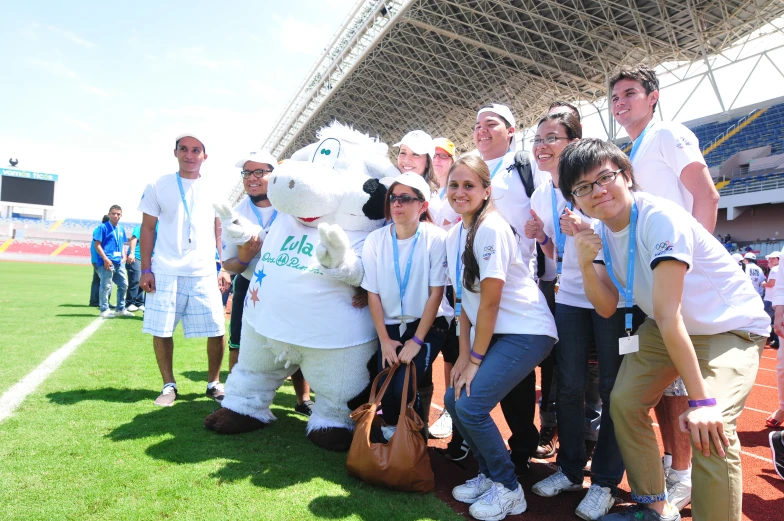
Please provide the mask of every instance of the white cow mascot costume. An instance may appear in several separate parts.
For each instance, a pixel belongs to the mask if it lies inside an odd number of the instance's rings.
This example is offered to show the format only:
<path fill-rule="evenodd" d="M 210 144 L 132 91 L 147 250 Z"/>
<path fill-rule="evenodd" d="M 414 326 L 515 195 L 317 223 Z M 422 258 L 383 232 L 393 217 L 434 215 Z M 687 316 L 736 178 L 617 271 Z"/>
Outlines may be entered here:
<path fill-rule="evenodd" d="M 384 201 L 386 187 L 379 183 L 379 178 L 398 175 L 398 171 L 389 161 L 385 144 L 335 122 L 318 133 L 319 142 L 303 148 L 274 170 L 268 182 L 268 197 L 279 214 L 265 238 L 260 227 L 232 214 L 228 206 L 215 207 L 222 219 L 223 241 L 243 244 L 259 233 L 264 245 L 246 296 L 239 360 L 228 377 L 222 408 L 205 419 L 205 426 L 220 433 L 230 434 L 260 429 L 276 419 L 270 409 L 276 391 L 299 367 L 316 394 L 316 402 L 307 427 L 307 436 L 313 443 L 330 450 L 348 450 L 355 427 L 347 403 L 364 391 L 369 382 L 368 362 L 377 349 L 377 336 L 368 307 L 356 308 L 352 303 L 364 274 L 360 256 L 363 243 L 368 233 L 384 225 Z"/>

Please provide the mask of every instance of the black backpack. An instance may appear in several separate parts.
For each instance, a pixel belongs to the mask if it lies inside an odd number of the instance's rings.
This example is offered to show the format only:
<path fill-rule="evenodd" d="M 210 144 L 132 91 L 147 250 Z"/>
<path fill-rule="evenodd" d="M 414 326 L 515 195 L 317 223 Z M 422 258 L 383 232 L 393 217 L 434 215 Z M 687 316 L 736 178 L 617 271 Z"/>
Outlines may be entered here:
<path fill-rule="evenodd" d="M 526 194 L 530 199 L 535 189 L 533 173 L 528 152 L 524 150 L 518 150 L 515 154 L 513 164 L 506 169 L 510 172 L 514 169 L 516 169 L 523 185 Z M 537 242 L 536 244 L 537 276 L 542 277 L 545 271 L 545 255 Z"/>

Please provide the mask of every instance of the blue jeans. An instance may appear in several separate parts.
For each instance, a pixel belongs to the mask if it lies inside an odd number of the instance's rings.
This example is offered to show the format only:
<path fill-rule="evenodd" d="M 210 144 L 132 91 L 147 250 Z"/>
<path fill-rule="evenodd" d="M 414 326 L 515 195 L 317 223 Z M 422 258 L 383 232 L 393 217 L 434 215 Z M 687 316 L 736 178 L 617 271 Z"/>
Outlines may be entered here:
<path fill-rule="evenodd" d="M 588 363 L 587 381 L 585 399 L 585 422 L 584 433 L 585 439 L 596 442 L 598 438 L 601 421 L 602 403 L 598 388 L 599 376 L 599 368 L 598 363 Z M 552 428 L 558 425 L 557 420 L 555 392 L 551 392 L 551 399 L 547 405 L 543 405 L 542 398 L 539 399 L 540 415 L 539 413 L 541 427 L 548 427 Z M 554 390 L 557 386 L 557 377 L 553 373 L 553 379 L 552 387 Z"/>
<path fill-rule="evenodd" d="M 769 337 L 770 343 L 778 342 L 779 338 L 772 326 L 773 326 L 775 314 L 775 309 L 773 306 L 771 301 L 764 300 L 764 308 L 766 312 L 769 316 L 771 320 L 771 332 Z"/>
<path fill-rule="evenodd" d="M 585 450 L 586 395 L 589 364 L 589 354 L 591 347 L 595 342 L 599 365 L 599 395 L 603 404 L 600 421 L 601 426 L 592 462 L 593 483 L 610 488 L 614 494 L 623 476 L 624 465 L 615 436 L 614 424 L 610 416 L 610 397 L 623 357 L 619 353 L 618 339 L 625 334 L 624 322 L 625 308 L 618 309 L 614 315 L 607 319 L 600 317 L 596 310 L 557 304 L 555 319 L 560 340 L 555 347 L 557 384 L 557 414 L 559 437 L 559 447 L 557 462 L 566 476 L 574 483 L 583 483 L 583 468 L 588 460 Z"/>
<path fill-rule="evenodd" d="M 128 280 L 128 287 L 126 295 L 126 308 L 133 304 L 138 307 L 143 305 L 145 301 L 145 292 L 140 289 L 139 284 L 141 272 L 141 264 L 139 259 L 135 259 L 133 263 L 126 263 L 126 269 Z"/>
<path fill-rule="evenodd" d="M 505 334 L 494 335 L 489 348 L 471 384 L 471 397 L 467 396 L 462 389 L 460 399 L 455 400 L 454 388 L 450 387 L 445 391 L 445 407 L 452 417 L 453 424 L 468 444 L 479 464 L 479 471 L 493 481 L 501 483 L 510 490 L 515 490 L 518 485 L 515 468 L 500 432 L 490 415 L 491 411 L 513 388 L 533 371 L 551 351 L 555 340 L 550 337 L 542 335 Z"/>
<path fill-rule="evenodd" d="M 127 275 L 124 265 L 119 265 L 113 265 L 113 269 L 108 270 L 102 265 L 97 265 L 96 269 L 100 277 L 99 308 L 101 312 L 105 311 L 109 309 L 109 297 L 111 290 L 112 282 L 116 283 L 117 289 L 116 296 L 117 302 L 115 310 L 119 312 L 125 310 L 125 299 L 127 288 Z"/>

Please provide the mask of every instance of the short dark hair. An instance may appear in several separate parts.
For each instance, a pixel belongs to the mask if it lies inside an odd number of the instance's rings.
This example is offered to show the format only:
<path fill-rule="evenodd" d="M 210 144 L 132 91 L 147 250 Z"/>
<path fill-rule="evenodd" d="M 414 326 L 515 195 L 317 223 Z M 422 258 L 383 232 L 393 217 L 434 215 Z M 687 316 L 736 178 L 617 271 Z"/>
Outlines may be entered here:
<path fill-rule="evenodd" d="M 567 112 L 560 112 L 553 114 L 548 114 L 541 118 L 537 124 L 537 128 L 547 121 L 554 121 L 563 126 L 566 131 L 566 136 L 570 139 L 582 139 L 582 127 L 578 118 L 572 114 Z"/>
<path fill-rule="evenodd" d="M 575 186 L 586 173 L 602 166 L 605 162 L 610 161 L 619 168 L 626 179 L 632 181 L 632 191 L 638 190 L 634 177 L 632 164 L 627 155 L 620 150 L 616 145 L 596 138 L 586 138 L 568 144 L 561 154 L 558 169 L 560 190 L 567 201 L 576 202 L 572 192 Z"/>
<path fill-rule="evenodd" d="M 659 82 L 655 71 L 646 65 L 642 64 L 632 66 L 625 65 L 616 68 L 609 79 L 609 89 L 611 92 L 616 83 L 622 80 L 627 79 L 639 82 L 643 87 L 647 95 L 654 91 L 659 91 Z M 653 105 L 653 114 L 655 112 L 658 101 Z"/>
<path fill-rule="evenodd" d="M 565 107 L 569 109 L 572 114 L 576 117 L 578 121 L 581 121 L 581 116 L 579 111 L 576 106 L 570 103 L 563 101 L 557 100 L 550 104 L 548 109 L 548 113 L 555 108 L 560 107 Z"/>
<path fill-rule="evenodd" d="M 109 212 L 110 214 L 112 211 L 113 210 L 118 210 L 121 212 L 122 212 L 122 208 L 118 205 L 115 204 L 110 207 Z"/>

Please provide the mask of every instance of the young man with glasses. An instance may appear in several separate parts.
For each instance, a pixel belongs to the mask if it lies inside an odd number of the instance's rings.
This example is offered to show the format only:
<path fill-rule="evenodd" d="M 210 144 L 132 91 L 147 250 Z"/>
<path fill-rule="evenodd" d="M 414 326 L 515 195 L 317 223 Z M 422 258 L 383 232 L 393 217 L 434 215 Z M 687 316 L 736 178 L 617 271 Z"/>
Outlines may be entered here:
<path fill-rule="evenodd" d="M 719 195 L 715 188 L 695 135 L 682 124 L 669 121 L 657 121 L 654 116 L 659 99 L 659 85 L 656 73 L 644 64 L 633 67 L 620 67 L 609 79 L 612 112 L 617 122 L 625 129 L 633 143 L 629 156 L 635 171 L 635 177 L 642 190 L 676 203 L 688 212 L 712 234 L 716 223 Z M 678 430 L 678 418 L 687 408 L 687 395 L 682 381 L 679 376 L 666 391 L 655 412 L 661 429 L 665 455 L 663 459 L 670 497 L 679 509 L 689 504 L 691 493 L 691 473 L 690 468 L 691 446 L 687 437 Z"/>
<path fill-rule="evenodd" d="M 229 344 L 229 371 L 231 372 L 239 357 L 243 312 L 247 295 L 260 255 L 262 240 L 257 236 L 253 236 L 245 245 L 223 244 L 223 269 L 234 276 L 234 288 L 231 312 Z M 264 150 L 251 152 L 237 162 L 235 166 L 242 169 L 240 173 L 243 179 L 243 184 L 247 197 L 235 206 L 233 212 L 260 226 L 266 233 L 274 223 L 278 213 L 272 206 L 267 196 L 268 181 L 277 163 L 276 157 Z M 297 396 L 296 412 L 309 416 L 314 404 L 310 399 L 310 388 L 299 370 L 291 376 Z"/>
<path fill-rule="evenodd" d="M 679 418 L 679 427 L 690 434 L 695 450 L 692 460 L 694 468 L 692 511 L 693 519 L 717 521 L 741 521 L 742 487 L 740 447 L 735 424 L 755 380 L 761 354 L 770 328 L 760 297 L 725 248 L 693 216 L 673 202 L 637 190 L 631 160 L 614 145 L 598 139 L 586 139 L 568 145 L 561 154 L 559 171 L 563 196 L 588 216 L 599 221 L 594 228 L 580 231 L 571 223 L 586 295 L 600 315 L 610 317 L 623 302 L 627 311 L 627 331 L 631 332 L 631 307 L 635 302 L 648 317 L 635 334 L 619 339 L 619 352 L 625 355 L 611 395 L 611 413 L 634 501 L 639 503 L 625 512 L 599 518 L 606 521 L 678 521 L 681 516 L 668 495 L 650 412 L 674 378 L 680 374 L 689 393 L 688 408 Z"/>
<path fill-rule="evenodd" d="M 225 319 L 220 290 L 228 287 L 229 275 L 222 271 L 215 280 L 215 250 L 220 247 L 220 222 L 212 205 L 223 192 L 201 177 L 200 170 L 202 164 L 208 157 L 203 142 L 193 134 L 183 134 L 176 138 L 174 154 L 178 161 L 179 171 L 159 178 L 146 187 L 138 209 L 143 215 L 141 230 L 141 268 L 140 287 L 148 293 L 144 318 L 143 332 L 153 335 L 153 345 L 164 385 L 161 393 L 154 403 L 159 406 L 172 406 L 177 396 L 177 388 L 173 370 L 173 332 L 181 318 L 185 338 L 207 337 L 208 371 L 207 395 L 220 403 L 225 393 L 219 378 L 224 349 Z M 155 256 L 151 254 L 155 244 Z"/>

